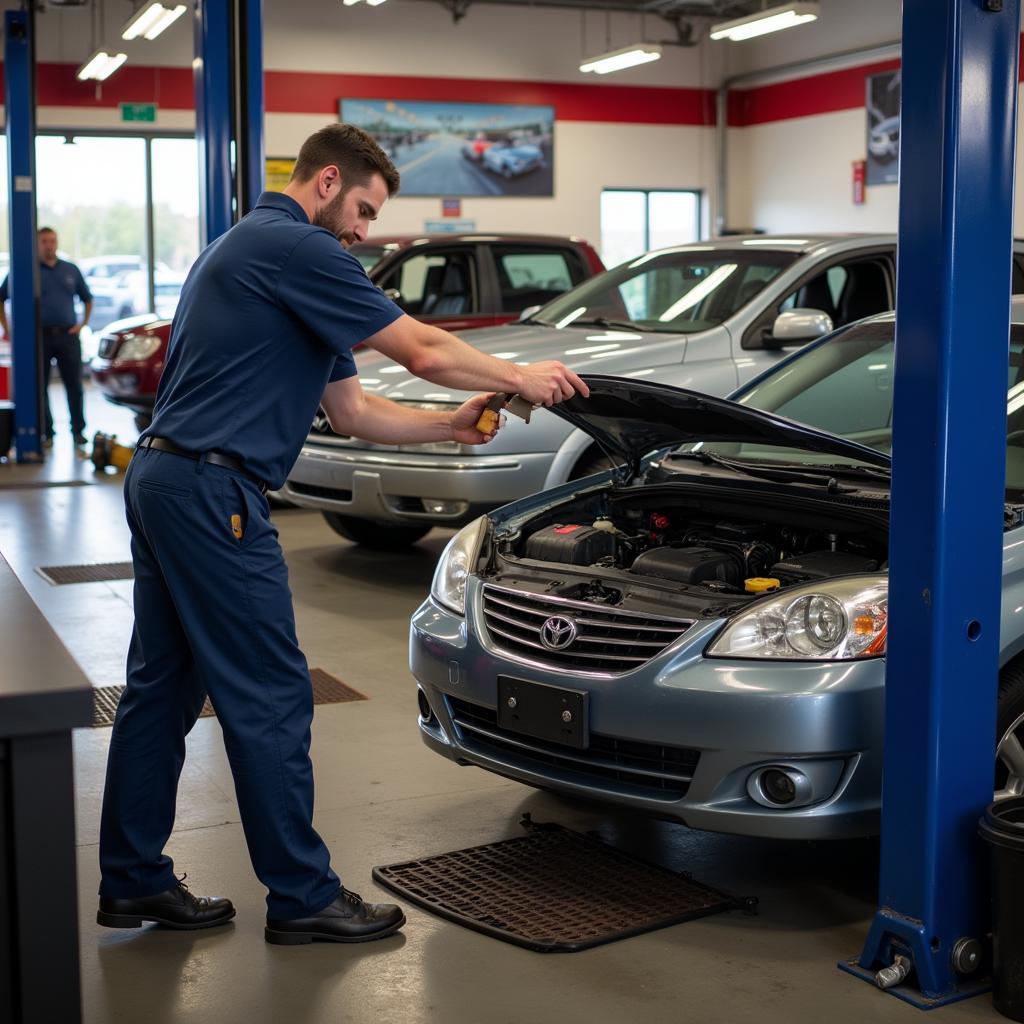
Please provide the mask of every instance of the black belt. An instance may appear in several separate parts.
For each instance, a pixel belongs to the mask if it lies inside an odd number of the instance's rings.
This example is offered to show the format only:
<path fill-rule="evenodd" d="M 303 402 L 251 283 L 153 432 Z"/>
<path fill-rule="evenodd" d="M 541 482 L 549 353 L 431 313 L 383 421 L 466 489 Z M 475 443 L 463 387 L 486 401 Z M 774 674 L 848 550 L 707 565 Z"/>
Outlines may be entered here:
<path fill-rule="evenodd" d="M 139 441 L 137 447 L 156 449 L 197 461 L 201 459 L 208 463 L 231 469 L 239 473 L 257 485 L 263 494 L 267 492 L 268 486 L 264 481 L 246 470 L 241 460 L 218 452 L 195 453 L 181 448 L 168 439 L 160 437 L 146 436 Z"/>
<path fill-rule="evenodd" d="M 47 334 L 68 334 L 70 331 L 73 325 L 65 327 L 61 326 L 48 326 L 50 325 L 41 327 L 42 333 Z"/>

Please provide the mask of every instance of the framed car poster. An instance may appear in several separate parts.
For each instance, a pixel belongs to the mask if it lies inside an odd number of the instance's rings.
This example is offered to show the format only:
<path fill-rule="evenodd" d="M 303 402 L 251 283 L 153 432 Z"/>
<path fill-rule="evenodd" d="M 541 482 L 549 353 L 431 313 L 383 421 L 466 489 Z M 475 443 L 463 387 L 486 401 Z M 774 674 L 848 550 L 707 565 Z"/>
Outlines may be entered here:
<path fill-rule="evenodd" d="M 339 105 L 339 119 L 367 130 L 390 156 L 401 174 L 401 196 L 553 196 L 553 148 L 554 108 L 547 106 L 366 99 L 342 99 Z"/>
<path fill-rule="evenodd" d="M 866 76 L 867 146 L 867 186 L 892 184 L 898 182 L 899 160 L 901 80 L 901 71 L 899 69 Z"/>

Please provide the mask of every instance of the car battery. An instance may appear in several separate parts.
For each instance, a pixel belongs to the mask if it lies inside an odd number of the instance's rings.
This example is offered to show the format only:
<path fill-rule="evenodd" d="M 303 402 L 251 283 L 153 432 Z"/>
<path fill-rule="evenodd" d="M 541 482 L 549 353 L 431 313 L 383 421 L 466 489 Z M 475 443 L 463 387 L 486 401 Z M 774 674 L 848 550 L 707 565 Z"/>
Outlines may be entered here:
<path fill-rule="evenodd" d="M 603 557 L 616 554 L 616 538 L 614 532 L 581 524 L 555 524 L 538 531 L 527 539 L 524 550 L 525 556 L 531 559 L 577 565 L 592 565 Z"/>

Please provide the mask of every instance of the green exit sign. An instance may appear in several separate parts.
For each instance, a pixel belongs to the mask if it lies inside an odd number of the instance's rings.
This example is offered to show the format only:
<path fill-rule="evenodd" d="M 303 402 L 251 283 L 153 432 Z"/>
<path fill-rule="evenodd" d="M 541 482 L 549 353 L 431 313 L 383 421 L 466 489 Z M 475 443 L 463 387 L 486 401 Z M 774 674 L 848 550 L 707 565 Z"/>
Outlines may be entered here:
<path fill-rule="evenodd" d="M 156 103 L 120 103 L 121 122 L 142 122 L 155 123 L 157 107 Z"/>

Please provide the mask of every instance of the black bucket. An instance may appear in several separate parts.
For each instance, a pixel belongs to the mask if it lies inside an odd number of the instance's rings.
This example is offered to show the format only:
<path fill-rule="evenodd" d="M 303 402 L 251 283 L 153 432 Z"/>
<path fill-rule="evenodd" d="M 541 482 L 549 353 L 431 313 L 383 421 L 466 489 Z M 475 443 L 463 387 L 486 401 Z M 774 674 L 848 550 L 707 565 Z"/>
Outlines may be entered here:
<path fill-rule="evenodd" d="M 0 399 L 0 459 L 8 455 L 14 439 L 14 406 L 12 402 Z"/>
<path fill-rule="evenodd" d="M 989 806 L 979 823 L 979 834 L 989 843 L 990 853 L 993 931 L 993 1005 L 999 1013 L 1013 1020 L 1024 1022 L 1024 796 L 997 801 Z"/>

